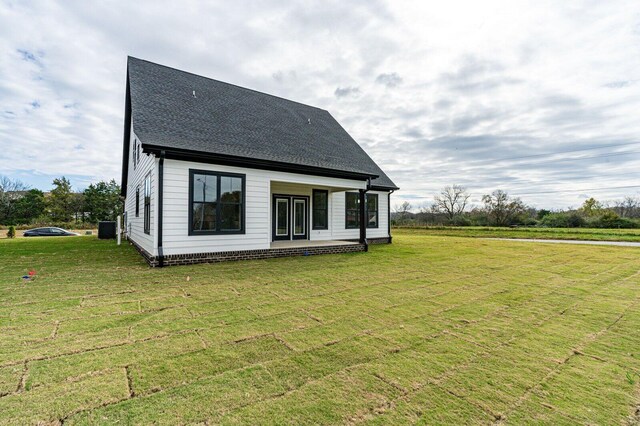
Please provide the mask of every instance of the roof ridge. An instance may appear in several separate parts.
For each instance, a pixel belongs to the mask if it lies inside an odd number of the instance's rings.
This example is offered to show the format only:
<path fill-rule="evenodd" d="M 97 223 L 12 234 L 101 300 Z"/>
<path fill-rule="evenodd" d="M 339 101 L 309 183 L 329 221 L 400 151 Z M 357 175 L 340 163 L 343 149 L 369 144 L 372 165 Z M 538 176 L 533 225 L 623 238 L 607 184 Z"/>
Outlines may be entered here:
<path fill-rule="evenodd" d="M 139 61 L 145 62 L 150 64 L 186 74 L 192 75 L 196 77 L 202 78 L 233 87 L 271 97 L 297 104 L 307 107 L 322 111 L 330 114 L 328 110 L 318 107 L 293 100 L 280 96 L 241 86 L 236 84 L 223 81 L 212 78 L 166 65 L 158 63 L 128 55 L 128 62 L 132 59 Z"/>

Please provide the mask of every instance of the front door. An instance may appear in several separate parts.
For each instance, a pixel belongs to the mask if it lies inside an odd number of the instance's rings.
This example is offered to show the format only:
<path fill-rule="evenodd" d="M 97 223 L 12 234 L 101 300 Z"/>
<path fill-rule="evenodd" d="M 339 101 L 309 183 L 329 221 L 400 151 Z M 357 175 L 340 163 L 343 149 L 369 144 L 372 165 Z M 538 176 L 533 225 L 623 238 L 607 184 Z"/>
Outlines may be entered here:
<path fill-rule="evenodd" d="M 290 197 L 283 197 L 275 196 L 273 200 L 273 240 L 291 240 L 290 223 Z"/>
<path fill-rule="evenodd" d="M 293 197 L 292 200 L 293 205 L 292 214 L 292 228 L 293 232 L 292 239 L 307 239 L 307 198 L 299 198 Z"/>
<path fill-rule="evenodd" d="M 273 230 L 273 240 L 287 240 L 308 239 L 308 198 L 299 196 L 273 195 L 273 210 L 272 214 Z"/>

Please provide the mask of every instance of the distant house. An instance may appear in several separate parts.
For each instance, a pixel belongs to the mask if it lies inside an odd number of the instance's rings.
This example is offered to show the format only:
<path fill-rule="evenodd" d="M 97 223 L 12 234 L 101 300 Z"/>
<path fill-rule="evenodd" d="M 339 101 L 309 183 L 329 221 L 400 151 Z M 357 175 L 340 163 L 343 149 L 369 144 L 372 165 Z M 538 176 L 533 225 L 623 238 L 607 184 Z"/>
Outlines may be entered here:
<path fill-rule="evenodd" d="M 398 188 L 327 111 L 274 96 L 138 59 L 128 57 L 123 153 L 122 194 L 125 198 L 125 229 L 129 240 L 152 266 L 359 251 L 366 251 L 370 243 L 391 242 L 389 223 L 389 194 Z"/>

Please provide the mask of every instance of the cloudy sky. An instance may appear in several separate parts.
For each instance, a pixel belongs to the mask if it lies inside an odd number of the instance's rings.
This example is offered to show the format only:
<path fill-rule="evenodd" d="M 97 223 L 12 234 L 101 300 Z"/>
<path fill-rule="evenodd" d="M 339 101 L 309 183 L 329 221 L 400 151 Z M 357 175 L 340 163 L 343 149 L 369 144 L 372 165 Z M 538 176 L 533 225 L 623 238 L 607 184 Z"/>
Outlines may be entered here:
<path fill-rule="evenodd" d="M 0 1 L 0 173 L 47 190 L 53 177 L 67 175 L 77 189 L 97 180 L 120 177 L 126 57 L 130 55 L 328 109 L 402 189 L 394 195 L 394 204 L 407 200 L 417 207 L 428 203 L 441 186 L 457 183 L 466 186 L 477 203 L 482 195 L 499 187 L 533 205 L 558 208 L 579 205 L 587 195 L 606 200 L 640 193 L 640 2 L 634 1 L 431 2 L 363 1 L 286 2 L 282 1 L 99 1 Z"/>

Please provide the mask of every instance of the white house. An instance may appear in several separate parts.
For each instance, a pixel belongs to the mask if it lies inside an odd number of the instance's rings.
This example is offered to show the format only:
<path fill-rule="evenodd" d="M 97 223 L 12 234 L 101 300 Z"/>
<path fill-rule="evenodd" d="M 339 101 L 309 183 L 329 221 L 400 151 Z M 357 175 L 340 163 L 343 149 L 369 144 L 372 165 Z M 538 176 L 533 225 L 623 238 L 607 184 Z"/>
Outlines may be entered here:
<path fill-rule="evenodd" d="M 327 111 L 274 96 L 138 59 L 128 57 L 123 154 L 122 194 L 125 198 L 125 228 L 128 239 L 152 266 L 298 255 L 366 251 L 370 243 L 391 242 L 389 219 L 390 195 L 397 187 Z"/>

